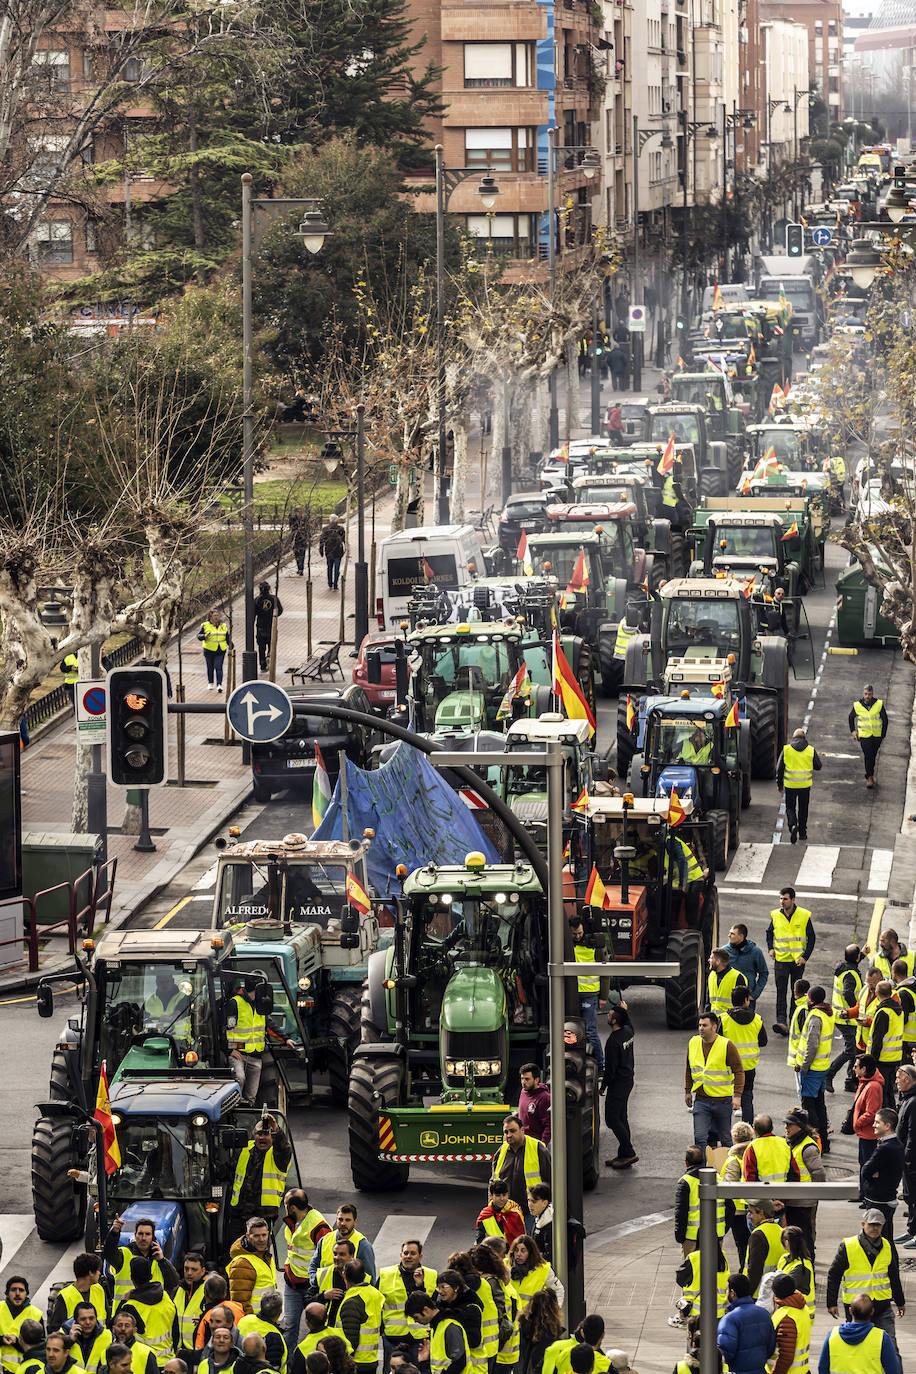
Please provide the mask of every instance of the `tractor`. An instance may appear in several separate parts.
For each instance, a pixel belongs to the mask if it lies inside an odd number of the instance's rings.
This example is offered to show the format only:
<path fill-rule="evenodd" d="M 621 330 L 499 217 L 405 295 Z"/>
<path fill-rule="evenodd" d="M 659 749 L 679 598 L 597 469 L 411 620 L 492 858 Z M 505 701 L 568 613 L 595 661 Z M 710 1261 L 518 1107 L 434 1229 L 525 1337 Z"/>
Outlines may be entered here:
<path fill-rule="evenodd" d="M 671 379 L 672 403 L 698 404 L 705 409 L 708 437 L 713 442 L 726 444 L 728 457 L 728 470 L 730 479 L 735 478 L 743 466 L 746 448 L 745 420 L 743 411 L 737 403 L 732 385 L 724 370 L 711 366 L 701 372 L 675 372 Z"/>
<path fill-rule="evenodd" d="M 595 474 L 575 478 L 569 500 L 584 503 L 626 502 L 634 505 L 636 513 L 631 522 L 634 540 L 652 554 L 658 578 L 686 575 L 687 567 L 686 547 L 682 531 L 673 528 L 672 519 L 675 513 L 661 505 L 661 487 L 654 484 L 644 462 L 618 466 L 613 474 Z"/>
<path fill-rule="evenodd" d="M 525 862 L 488 865 L 480 852 L 470 852 L 463 866 L 424 866 L 406 877 L 397 907 L 393 946 L 370 957 L 360 1043 L 351 1070 L 349 1106 L 349 1153 L 354 1186 L 373 1192 L 400 1187 L 408 1181 L 410 1163 L 488 1163 L 502 1143 L 502 1122 L 515 1096 L 519 1069 L 528 1059 L 544 1063 L 548 1043 L 547 900 L 532 866 Z M 583 1185 L 594 1188 L 599 1172 L 599 1107 L 597 1067 L 590 1047 L 583 1054 Z M 567 1019 L 567 1038 L 584 1047 L 584 1025 L 575 1013 Z M 568 1005 L 577 1005 L 574 986 L 567 990 Z M 567 1077 L 576 1075 L 567 1051 Z"/>
<path fill-rule="evenodd" d="M 607 764 L 595 756 L 591 748 L 592 733 L 588 720 L 568 719 L 557 712 L 546 712 L 537 719 L 524 719 L 513 722 L 506 735 L 505 748 L 508 764 L 503 770 L 502 786 L 504 799 L 545 853 L 547 844 L 547 768 L 511 765 L 512 753 L 521 750 L 545 750 L 548 741 L 558 741 L 562 747 L 564 759 L 564 839 L 574 823 L 573 806 L 586 790 L 591 794 L 607 776 Z"/>
<path fill-rule="evenodd" d="M 590 646 L 600 674 L 602 695 L 616 695 L 621 661 L 614 659 L 617 627 L 626 610 L 630 580 L 629 576 L 609 577 L 605 575 L 600 533 L 587 533 L 549 533 L 533 535 L 529 541 L 529 554 L 537 571 L 551 574 L 562 589 L 565 607 L 561 612 L 561 622 L 565 630 L 574 632 Z M 584 568 L 584 579 L 574 586 L 575 573 Z"/>
<path fill-rule="evenodd" d="M 595 533 L 599 535 L 600 558 L 605 579 L 621 578 L 626 580 L 631 589 L 644 584 L 654 589 L 665 576 L 665 563 L 660 560 L 656 563 L 655 555 L 644 547 L 636 545 L 633 537 L 637 525 L 635 504 L 623 499 L 613 501 L 549 504 L 546 509 L 547 523 L 544 532 Z"/>
<path fill-rule="evenodd" d="M 526 664 L 524 627 L 515 622 L 478 620 L 456 624 L 429 625 L 410 632 L 407 642 L 413 668 L 410 685 L 414 725 L 419 732 L 441 736 L 448 733 L 498 728 L 503 700 L 520 667 Z M 549 706 L 550 685 L 532 686 L 529 696 L 515 699 L 520 708 L 535 714 Z"/>
<path fill-rule="evenodd" d="M 714 577 L 725 574 L 739 579 L 753 577 L 759 573 L 767 577 L 774 588 L 780 587 L 787 597 L 793 599 L 810 589 L 808 576 L 802 577 L 799 561 L 789 555 L 790 543 L 800 544 L 804 550 L 810 539 L 810 527 L 800 528 L 799 538 L 784 539 L 787 529 L 779 515 L 773 512 L 737 510 L 729 511 L 704 508 L 697 512 L 695 535 L 697 557 L 690 567 L 690 576 Z"/>
<path fill-rule="evenodd" d="M 734 487 L 741 470 L 740 454 L 731 457 L 726 440 L 712 440 L 707 412 L 701 405 L 678 402 L 650 407 L 646 425 L 645 440 L 652 445 L 664 447 L 673 433 L 675 444 L 689 444 L 693 446 L 698 476 L 698 489 L 701 496 L 725 495 Z"/>

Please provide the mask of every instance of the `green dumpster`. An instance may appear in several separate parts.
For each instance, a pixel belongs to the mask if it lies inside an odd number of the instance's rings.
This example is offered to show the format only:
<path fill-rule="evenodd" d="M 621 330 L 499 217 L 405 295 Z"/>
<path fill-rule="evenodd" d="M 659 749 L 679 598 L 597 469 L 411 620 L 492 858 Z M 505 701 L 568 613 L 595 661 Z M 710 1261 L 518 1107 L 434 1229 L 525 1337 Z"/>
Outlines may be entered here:
<path fill-rule="evenodd" d="M 64 883 L 72 883 L 95 864 L 100 863 L 102 854 L 102 837 L 95 834 L 32 832 L 22 832 L 22 851 L 23 895 L 30 898 L 37 893 Z M 36 906 L 36 923 L 41 926 L 67 920 L 69 912 L 69 893 L 64 887 L 40 899 Z M 78 886 L 76 907 L 79 911 L 88 904 L 91 896 L 91 879 L 87 878 Z"/>

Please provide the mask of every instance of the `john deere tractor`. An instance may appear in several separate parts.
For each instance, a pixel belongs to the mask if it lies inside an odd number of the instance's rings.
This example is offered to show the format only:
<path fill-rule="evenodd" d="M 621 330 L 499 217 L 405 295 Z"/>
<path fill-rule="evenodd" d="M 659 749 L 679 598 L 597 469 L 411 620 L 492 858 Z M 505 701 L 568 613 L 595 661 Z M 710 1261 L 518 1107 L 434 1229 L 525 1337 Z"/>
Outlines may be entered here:
<path fill-rule="evenodd" d="M 350 1079 L 349 1144 L 352 1175 L 357 1188 L 375 1191 L 405 1185 L 411 1162 L 450 1164 L 488 1162 L 502 1144 L 502 1122 L 515 1095 L 519 1069 L 526 1060 L 545 1061 L 548 1036 L 547 945 L 546 899 L 532 866 L 526 863 L 487 865 L 482 854 L 470 852 L 463 866 L 424 866 L 406 878 L 398 908 L 393 948 L 371 956 L 363 1011 L 362 1042 L 356 1050 Z M 599 1167 L 597 1068 L 590 1049 L 585 1049 L 584 1025 L 574 1012 L 567 1020 L 567 1080 L 578 1083 L 583 1095 L 584 1187 L 594 1187 Z"/>

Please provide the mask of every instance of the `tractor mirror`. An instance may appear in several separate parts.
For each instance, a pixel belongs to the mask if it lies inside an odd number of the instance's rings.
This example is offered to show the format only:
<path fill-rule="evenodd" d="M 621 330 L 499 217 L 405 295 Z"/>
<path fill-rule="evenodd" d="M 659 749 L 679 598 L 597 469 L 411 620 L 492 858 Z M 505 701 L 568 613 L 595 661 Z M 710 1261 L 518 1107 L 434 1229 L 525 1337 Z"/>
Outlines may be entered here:
<path fill-rule="evenodd" d="M 372 685 L 378 685 L 382 683 L 381 662 L 381 654 L 379 650 L 368 650 L 366 654 L 366 669 L 368 682 Z"/>
<path fill-rule="evenodd" d="M 53 1014 L 54 1009 L 53 990 L 51 986 L 46 984 L 39 984 L 36 995 L 37 1008 L 40 1018 L 50 1018 Z"/>
<path fill-rule="evenodd" d="M 273 989 L 269 983 L 265 982 L 258 984 L 255 990 L 254 1007 L 255 1011 L 261 1015 L 269 1015 L 274 1010 L 274 1002 Z"/>
<path fill-rule="evenodd" d="M 340 921 L 340 948 L 345 949 L 350 949 L 358 947 L 359 941 L 359 912 L 353 907 L 348 905 L 343 910 Z"/>
<path fill-rule="evenodd" d="M 245 1148 L 249 1139 L 249 1133 L 245 1128 L 227 1127 L 220 1130 L 220 1142 L 225 1150 L 240 1150 Z"/>

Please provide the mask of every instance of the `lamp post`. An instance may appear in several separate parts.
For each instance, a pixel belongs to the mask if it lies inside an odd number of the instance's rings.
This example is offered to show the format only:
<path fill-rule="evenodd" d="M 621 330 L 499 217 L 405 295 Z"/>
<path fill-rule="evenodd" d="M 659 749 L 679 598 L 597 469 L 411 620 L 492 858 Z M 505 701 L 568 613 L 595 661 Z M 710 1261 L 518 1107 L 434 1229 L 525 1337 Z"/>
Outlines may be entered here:
<path fill-rule="evenodd" d="M 269 219 L 278 218 L 294 210 L 304 210 L 297 232 L 309 254 L 318 253 L 330 231 L 319 212 L 317 199 L 265 199 L 252 197 L 252 175 L 246 172 L 242 177 L 242 279 L 243 421 L 244 561 L 245 638 L 241 666 L 241 681 L 257 680 L 258 664 L 254 641 L 253 573 L 253 513 L 254 429 L 252 386 L 252 239 L 254 227 L 253 216 L 257 211 Z"/>
<path fill-rule="evenodd" d="M 793 218 L 797 221 L 799 212 L 798 207 L 798 172 L 799 150 L 798 127 L 798 108 L 801 97 L 809 98 L 813 93 L 812 87 L 800 88 L 794 87 L 793 127 L 794 131 L 793 186 Z"/>
<path fill-rule="evenodd" d="M 634 304 L 640 304 L 642 295 L 639 268 L 639 159 L 647 143 L 657 134 L 662 134 L 661 149 L 670 150 L 673 145 L 667 125 L 660 129 L 639 130 L 638 117 L 633 115 L 634 176 L 633 218 L 634 222 L 633 247 Z M 634 395 L 641 388 L 642 337 L 639 333 L 631 336 L 631 356 Z"/>
<path fill-rule="evenodd" d="M 732 113 L 728 114 L 723 103 L 723 123 L 722 127 L 723 147 L 722 218 L 722 234 L 723 238 L 722 259 L 723 272 L 727 280 L 729 273 L 727 195 L 728 149 L 728 132 L 733 131 L 733 160 L 735 195 L 735 204 L 737 209 L 737 141 L 735 133 L 738 127 L 751 128 L 754 123 L 754 111 L 750 109 L 738 109 L 734 103 Z"/>
<path fill-rule="evenodd" d="M 548 254 L 549 303 L 552 312 L 555 294 L 556 272 L 556 243 L 555 158 L 557 154 L 581 156 L 581 161 L 576 165 L 588 181 L 594 176 L 601 164 L 597 150 L 587 145 L 558 145 L 556 139 L 558 131 L 555 125 L 548 129 Z M 549 398 L 549 430 L 548 439 L 550 450 L 559 445 L 559 428 L 555 369 L 551 371 L 548 378 Z"/>
<path fill-rule="evenodd" d="M 444 338 L 444 253 L 445 215 L 451 194 L 460 183 L 477 173 L 474 169 L 450 169 L 445 167 L 442 144 L 435 147 L 436 167 L 436 285 L 438 450 L 436 464 L 437 523 L 443 525 L 449 522 L 449 495 L 446 483 L 446 453 L 447 433 L 446 410 L 446 380 Z M 486 212 L 492 210 L 499 192 L 499 188 L 488 167 L 477 189 Z"/>
<path fill-rule="evenodd" d="M 718 138 L 718 132 L 714 124 L 703 121 L 688 121 L 686 110 L 680 110 L 677 115 L 681 128 L 681 134 L 684 139 L 684 152 L 683 169 L 680 173 L 682 189 L 682 264 L 683 271 L 682 286 L 682 315 L 686 332 L 686 319 L 688 307 L 687 262 L 687 254 L 688 176 L 687 171 L 689 146 L 701 130 L 708 139 Z"/>

